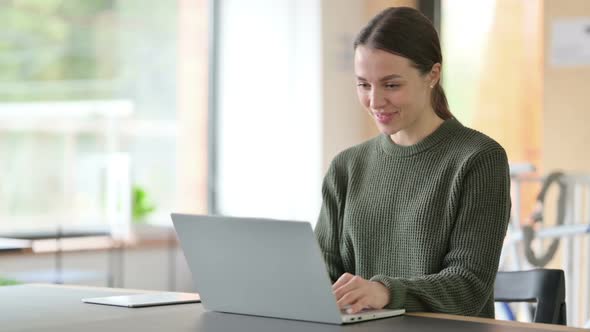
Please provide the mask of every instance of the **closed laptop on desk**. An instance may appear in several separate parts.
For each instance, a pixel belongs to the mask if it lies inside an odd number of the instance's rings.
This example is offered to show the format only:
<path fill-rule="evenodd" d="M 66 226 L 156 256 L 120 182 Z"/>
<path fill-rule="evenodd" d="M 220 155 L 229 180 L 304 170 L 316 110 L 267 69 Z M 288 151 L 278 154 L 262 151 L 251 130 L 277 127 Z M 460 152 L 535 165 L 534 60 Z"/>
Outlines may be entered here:
<path fill-rule="evenodd" d="M 310 223 L 266 220 L 260 219 L 202 216 L 173 214 L 172 219 L 186 259 L 193 275 L 193 281 L 206 309 L 215 311 L 320 322 L 339 324 L 403 314 L 405 310 L 375 310 L 353 315 L 343 315 L 338 308 L 331 290 L 331 284 Z"/>

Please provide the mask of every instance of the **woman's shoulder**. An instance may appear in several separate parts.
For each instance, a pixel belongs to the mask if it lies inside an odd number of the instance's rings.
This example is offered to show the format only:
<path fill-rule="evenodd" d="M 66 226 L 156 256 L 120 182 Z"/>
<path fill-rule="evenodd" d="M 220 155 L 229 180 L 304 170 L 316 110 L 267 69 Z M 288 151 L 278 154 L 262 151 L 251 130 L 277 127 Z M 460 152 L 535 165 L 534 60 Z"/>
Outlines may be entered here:
<path fill-rule="evenodd" d="M 376 157 L 378 153 L 379 135 L 375 137 L 368 140 L 345 149 L 341 151 L 333 158 L 332 163 L 332 167 L 341 168 L 348 168 L 352 165 L 357 165 L 363 163 L 369 162 Z"/>
<path fill-rule="evenodd" d="M 505 150 L 499 142 L 487 135 L 475 129 L 462 126 L 449 142 L 455 155 L 459 156 L 465 162 L 470 163 L 485 157 L 487 156 L 500 160 L 504 163 L 507 163 L 507 155 Z"/>
<path fill-rule="evenodd" d="M 475 129 L 463 126 L 461 126 L 453 137 L 453 145 L 462 150 L 468 154 L 479 154 L 494 151 L 499 151 L 504 152 L 504 148 L 495 140 L 489 136 Z"/>

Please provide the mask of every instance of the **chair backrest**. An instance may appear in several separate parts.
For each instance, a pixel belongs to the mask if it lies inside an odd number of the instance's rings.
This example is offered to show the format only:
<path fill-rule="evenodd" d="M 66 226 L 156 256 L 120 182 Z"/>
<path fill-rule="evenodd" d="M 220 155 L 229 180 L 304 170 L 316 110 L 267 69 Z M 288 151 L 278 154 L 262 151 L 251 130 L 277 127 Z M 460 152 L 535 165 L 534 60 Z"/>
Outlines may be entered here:
<path fill-rule="evenodd" d="M 553 269 L 536 269 L 528 271 L 498 272 L 495 285 L 495 301 L 500 302 L 536 302 L 537 306 L 533 321 L 537 323 L 546 323 L 566 325 L 565 282 L 565 278 L 563 270 Z"/>

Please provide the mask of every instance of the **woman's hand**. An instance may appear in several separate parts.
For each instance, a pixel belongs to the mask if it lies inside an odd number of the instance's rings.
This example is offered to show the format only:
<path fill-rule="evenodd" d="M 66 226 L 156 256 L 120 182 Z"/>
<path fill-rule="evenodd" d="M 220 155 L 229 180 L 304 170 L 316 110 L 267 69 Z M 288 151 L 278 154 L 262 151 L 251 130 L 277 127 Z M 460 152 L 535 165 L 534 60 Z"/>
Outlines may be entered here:
<path fill-rule="evenodd" d="M 379 282 L 371 281 L 362 278 L 362 277 L 353 275 L 349 273 L 344 273 L 332 286 L 333 293 L 336 297 L 339 308 L 343 309 L 349 306 L 348 313 L 354 314 L 366 308 L 381 309 L 387 305 L 390 301 L 390 296 L 389 289 Z"/>

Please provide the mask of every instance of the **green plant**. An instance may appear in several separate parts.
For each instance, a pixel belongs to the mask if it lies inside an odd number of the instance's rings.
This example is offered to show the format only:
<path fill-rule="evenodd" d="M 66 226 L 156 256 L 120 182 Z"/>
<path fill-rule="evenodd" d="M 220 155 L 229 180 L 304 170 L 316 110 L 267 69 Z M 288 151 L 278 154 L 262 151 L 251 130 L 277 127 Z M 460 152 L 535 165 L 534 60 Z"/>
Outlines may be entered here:
<path fill-rule="evenodd" d="M 14 285 L 21 284 L 15 280 L 9 279 L 7 279 L 0 277 L 0 286 L 5 286 Z"/>
<path fill-rule="evenodd" d="M 138 186 L 133 186 L 132 193 L 132 211 L 133 221 L 136 223 L 145 223 L 147 216 L 153 212 L 156 208 L 149 198 L 147 192 L 142 187 Z"/>

